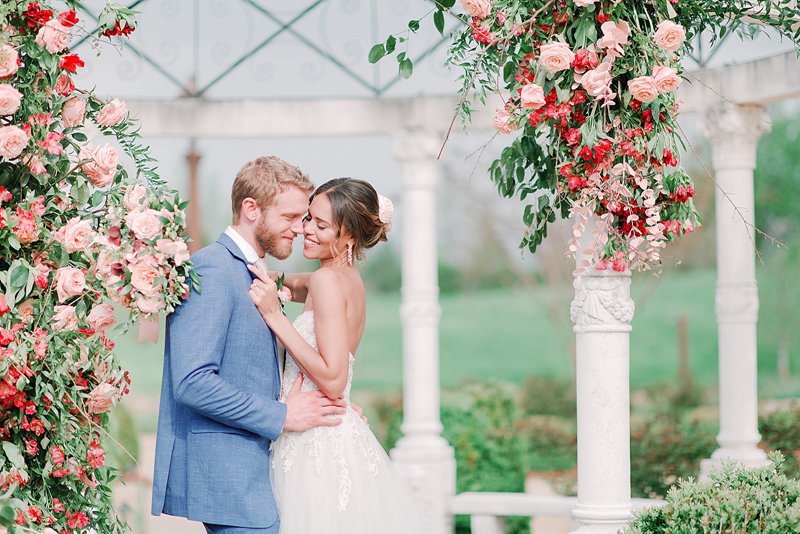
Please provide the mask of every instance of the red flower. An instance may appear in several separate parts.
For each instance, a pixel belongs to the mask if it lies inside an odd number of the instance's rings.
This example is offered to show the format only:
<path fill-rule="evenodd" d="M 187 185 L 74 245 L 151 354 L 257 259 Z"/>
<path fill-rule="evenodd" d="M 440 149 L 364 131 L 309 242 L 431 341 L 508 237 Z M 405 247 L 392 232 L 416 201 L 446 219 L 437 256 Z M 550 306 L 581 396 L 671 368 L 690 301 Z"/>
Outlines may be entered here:
<path fill-rule="evenodd" d="M 25 24 L 30 28 L 34 29 L 45 24 L 52 18 L 53 14 L 52 10 L 42 10 L 37 2 L 31 2 L 23 13 L 23 14 L 28 20 Z"/>
<path fill-rule="evenodd" d="M 76 511 L 72 511 L 66 513 L 68 527 L 74 529 L 81 529 L 86 527 L 90 523 L 85 513 Z"/>
<path fill-rule="evenodd" d="M 29 455 L 34 456 L 38 451 L 38 445 L 35 439 L 29 439 L 25 441 L 26 446 L 26 450 Z"/>
<path fill-rule="evenodd" d="M 678 165 L 678 160 L 669 150 L 665 148 L 664 150 L 663 157 L 662 161 L 664 165 L 674 167 Z"/>
<path fill-rule="evenodd" d="M 100 35 L 107 37 L 110 37 L 115 35 L 120 36 L 128 36 L 136 29 L 135 26 L 131 26 L 126 23 L 126 26 L 122 29 L 120 20 L 116 20 L 114 28 L 103 31 Z"/>
<path fill-rule="evenodd" d="M 84 60 L 83 62 L 77 54 L 70 54 L 62 57 L 59 66 L 63 70 L 73 73 L 77 72 L 77 69 L 85 66 Z"/>
<path fill-rule="evenodd" d="M 478 42 L 484 44 L 489 44 L 492 39 L 492 35 L 488 27 L 489 26 L 479 25 L 479 19 L 473 19 L 472 27 L 471 32 L 474 39 Z"/>
<path fill-rule="evenodd" d="M 596 20 L 601 24 L 610 20 L 610 15 L 601 12 L 596 15 Z"/>
<path fill-rule="evenodd" d="M 565 138 L 568 146 L 572 146 L 580 142 L 581 137 L 581 133 L 579 129 L 575 128 L 571 128 L 566 131 Z"/>
<path fill-rule="evenodd" d="M 68 10 L 70 11 L 63 12 L 59 14 L 59 18 L 64 25 L 68 27 L 72 27 L 79 22 L 75 10 Z"/>
<path fill-rule="evenodd" d="M 4 295 L 0 293 L 0 316 L 2 316 L 9 312 L 10 310 Z"/>
<path fill-rule="evenodd" d="M 627 261 L 625 260 L 622 252 L 618 251 L 615 257 L 612 265 L 612 269 L 616 272 L 624 272 L 627 268 Z"/>
<path fill-rule="evenodd" d="M 75 86 L 70 77 L 65 74 L 60 74 L 56 81 L 55 89 L 57 93 L 63 96 L 67 96 L 74 91 Z"/>
<path fill-rule="evenodd" d="M 12 330 L 4 328 L 0 328 L 0 346 L 7 346 L 16 340 L 16 336 L 14 334 Z"/>
<path fill-rule="evenodd" d="M 32 521 L 36 523 L 40 523 L 43 519 L 43 515 L 41 511 L 38 507 L 34 505 L 30 505 L 28 508 L 28 514 Z"/>
<path fill-rule="evenodd" d="M 93 440 L 88 447 L 90 447 L 87 454 L 87 459 L 88 463 L 92 468 L 96 469 L 102 467 L 104 464 L 104 456 L 105 454 L 103 449 L 99 447 L 99 444 L 97 440 Z"/>
<path fill-rule="evenodd" d="M 65 460 L 65 456 L 62 450 L 56 445 L 51 447 L 49 452 L 51 456 L 54 465 L 61 465 Z M 55 498 L 54 501 L 55 503 Z"/>
<path fill-rule="evenodd" d="M 58 498 L 53 498 L 53 512 L 58 513 L 64 512 L 65 508 Z"/>
<path fill-rule="evenodd" d="M 586 160 L 591 160 L 593 159 L 593 155 L 592 151 L 589 147 L 585 146 L 583 146 L 580 150 L 578 155 L 582 158 Z"/>
<path fill-rule="evenodd" d="M 25 525 L 26 521 L 24 513 L 20 510 L 17 511 L 16 523 L 20 525 Z"/>

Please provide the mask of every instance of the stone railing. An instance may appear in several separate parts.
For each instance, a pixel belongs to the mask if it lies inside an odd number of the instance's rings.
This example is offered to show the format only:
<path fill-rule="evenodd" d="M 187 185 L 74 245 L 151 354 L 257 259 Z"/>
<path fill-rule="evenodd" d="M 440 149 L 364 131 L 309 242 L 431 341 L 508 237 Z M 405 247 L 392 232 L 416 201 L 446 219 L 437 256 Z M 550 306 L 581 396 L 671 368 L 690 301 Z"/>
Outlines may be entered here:
<path fill-rule="evenodd" d="M 506 534 L 506 516 L 549 516 L 570 517 L 577 504 L 577 497 L 559 496 L 539 496 L 521 493 L 465 492 L 455 496 L 450 500 L 449 511 L 455 515 L 471 515 L 471 534 Z M 651 506 L 659 506 L 664 504 L 663 500 L 631 499 L 631 509 L 636 510 Z"/>

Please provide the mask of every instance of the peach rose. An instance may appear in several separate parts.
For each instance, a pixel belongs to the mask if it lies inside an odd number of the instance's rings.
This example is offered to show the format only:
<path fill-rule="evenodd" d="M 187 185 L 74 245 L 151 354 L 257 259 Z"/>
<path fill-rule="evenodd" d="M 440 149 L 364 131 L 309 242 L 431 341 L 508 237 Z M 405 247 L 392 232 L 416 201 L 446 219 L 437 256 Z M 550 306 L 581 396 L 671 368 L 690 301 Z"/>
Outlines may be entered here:
<path fill-rule="evenodd" d="M 93 308 L 89 314 L 87 320 L 90 325 L 97 330 L 101 330 L 114 325 L 116 321 L 114 314 L 114 306 L 108 303 L 103 303 Z"/>
<path fill-rule="evenodd" d="M 190 256 L 186 242 L 181 240 L 175 241 L 168 239 L 159 239 L 156 244 L 156 248 L 164 254 L 173 258 L 175 262 L 175 264 L 179 266 L 190 258 Z"/>
<path fill-rule="evenodd" d="M 157 313 L 165 307 L 165 303 L 157 298 L 150 298 L 142 296 L 138 296 L 135 301 L 137 306 L 142 313 L 149 314 L 153 314 Z"/>
<path fill-rule="evenodd" d="M 674 52 L 678 50 L 682 45 L 686 38 L 685 30 L 682 26 L 666 19 L 658 25 L 654 36 L 654 40 L 657 46 L 667 51 Z"/>
<path fill-rule="evenodd" d="M 46 168 L 41 160 L 38 156 L 30 154 L 26 159 L 25 163 L 34 175 L 41 175 L 46 173 Z"/>
<path fill-rule="evenodd" d="M 462 0 L 462 4 L 466 12 L 472 17 L 476 17 L 482 19 L 487 17 L 491 14 L 492 4 L 490 0 Z"/>
<path fill-rule="evenodd" d="M 586 7 L 595 3 L 596 3 L 597 0 L 574 0 L 574 4 L 579 7 Z"/>
<path fill-rule="evenodd" d="M 71 29 L 63 24 L 60 19 L 55 18 L 50 20 L 43 26 L 40 29 L 35 40 L 36 44 L 47 49 L 52 55 L 60 52 L 67 48 L 71 39 Z"/>
<path fill-rule="evenodd" d="M 660 93 L 665 93 L 675 91 L 680 84 L 682 80 L 677 74 L 677 70 L 676 69 L 664 66 L 656 66 L 653 70 L 652 77 L 659 92 Z"/>
<path fill-rule="evenodd" d="M 97 124 L 102 127 L 110 127 L 116 125 L 125 119 L 128 113 L 125 101 L 122 101 L 118 99 L 114 99 L 107 103 L 99 112 L 96 119 Z"/>
<path fill-rule="evenodd" d="M 76 127 L 82 125 L 85 117 L 86 103 L 84 99 L 77 97 L 73 97 L 65 102 L 62 108 L 62 120 L 65 127 Z"/>
<path fill-rule="evenodd" d="M 513 122 L 513 116 L 504 108 L 497 108 L 493 121 L 493 126 L 501 133 L 507 134 L 512 132 L 518 127 Z"/>
<path fill-rule="evenodd" d="M 610 86 L 612 79 L 610 72 L 613 65 L 607 61 L 599 64 L 596 68 L 588 71 L 581 77 L 581 84 L 586 91 L 593 96 L 598 97 L 610 91 Z"/>
<path fill-rule="evenodd" d="M 73 217 L 64 227 L 62 241 L 69 253 L 86 250 L 93 242 L 95 234 L 91 226 L 91 222 L 87 220 L 82 220 L 78 217 Z"/>
<path fill-rule="evenodd" d="M 162 230 L 162 223 L 158 218 L 158 212 L 148 208 L 149 209 L 137 210 L 130 213 L 125 216 L 125 221 L 128 226 L 134 233 L 137 238 L 144 240 L 150 240 L 154 239 L 160 235 Z"/>
<path fill-rule="evenodd" d="M 85 276 L 81 270 L 73 267 L 64 267 L 57 270 L 55 274 L 56 288 L 59 302 L 63 302 L 72 297 L 79 296 L 84 292 L 86 285 Z"/>
<path fill-rule="evenodd" d="M 13 124 L 8 126 L 0 127 L 0 155 L 8 159 L 15 159 L 22 153 L 29 143 L 29 138 L 25 131 Z"/>
<path fill-rule="evenodd" d="M 626 21 L 606 21 L 601 26 L 601 30 L 603 35 L 597 42 L 598 46 L 606 50 L 606 53 L 613 58 L 621 56 L 624 52 L 621 46 L 628 43 L 628 38 L 630 35 L 630 27 Z"/>
<path fill-rule="evenodd" d="M 641 76 L 628 81 L 628 87 L 634 98 L 644 103 L 650 103 L 658 97 L 659 92 L 656 86 L 654 78 L 650 76 Z"/>
<path fill-rule="evenodd" d="M 131 285 L 137 290 L 148 297 L 152 297 L 160 293 L 161 289 L 156 286 L 156 278 L 163 275 L 153 259 L 147 258 L 130 265 L 131 275 Z"/>
<path fill-rule="evenodd" d="M 28 299 L 17 305 L 17 311 L 21 318 L 26 322 L 33 318 L 34 309 L 32 299 Z"/>
<path fill-rule="evenodd" d="M 147 191 L 146 187 L 142 184 L 136 184 L 128 187 L 124 195 L 123 204 L 126 210 L 133 211 L 141 207 L 142 201 L 145 198 Z"/>
<path fill-rule="evenodd" d="M 80 161 L 86 161 L 82 165 L 83 171 L 93 184 L 98 187 L 104 187 L 111 184 L 116 173 L 116 167 L 118 160 L 118 152 L 107 143 L 105 145 L 98 147 L 87 145 L 81 148 L 79 155 Z"/>
<path fill-rule="evenodd" d="M 19 109 L 22 97 L 22 94 L 10 84 L 0 84 L 0 116 L 13 115 Z"/>
<path fill-rule="evenodd" d="M 520 93 L 522 107 L 529 109 L 537 109 L 545 105 L 545 99 L 542 87 L 535 83 L 531 83 L 526 85 L 522 88 L 521 95 Z"/>
<path fill-rule="evenodd" d="M 76 329 L 78 322 L 75 307 L 64 305 L 56 305 L 54 308 L 53 322 L 52 326 L 54 331 L 72 330 Z"/>
<path fill-rule="evenodd" d="M 551 74 L 568 69 L 575 58 L 575 55 L 566 43 L 557 42 L 553 42 L 540 46 L 540 52 L 539 63 Z"/>
<path fill-rule="evenodd" d="M 98 414 L 106 412 L 112 407 L 118 391 L 110 384 L 105 382 L 98 385 L 90 392 L 90 396 L 86 404 L 87 412 L 94 414 Z"/>
<path fill-rule="evenodd" d="M 19 66 L 19 55 L 15 48 L 8 44 L 2 44 L 0 47 L 0 78 L 6 78 L 16 73 Z"/>

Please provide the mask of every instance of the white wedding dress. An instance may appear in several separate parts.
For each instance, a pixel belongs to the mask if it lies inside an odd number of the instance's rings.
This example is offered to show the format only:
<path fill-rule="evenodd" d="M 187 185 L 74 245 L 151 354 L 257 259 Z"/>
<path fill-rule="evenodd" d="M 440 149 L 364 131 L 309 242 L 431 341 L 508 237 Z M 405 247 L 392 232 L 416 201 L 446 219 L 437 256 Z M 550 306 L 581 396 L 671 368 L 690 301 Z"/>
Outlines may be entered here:
<path fill-rule="evenodd" d="M 350 355 L 348 380 L 343 396 L 348 405 L 341 424 L 333 427 L 319 427 L 303 432 L 285 432 L 273 443 L 271 472 L 273 489 L 279 509 L 282 534 L 413 534 L 421 532 L 406 489 L 389 458 L 367 425 L 349 404 L 354 358 Z M 313 311 L 304 311 L 293 324 L 305 341 L 317 350 Z M 281 401 L 285 398 L 301 370 L 287 352 L 281 395 Z M 306 377 L 302 387 L 303 391 L 319 389 Z"/>

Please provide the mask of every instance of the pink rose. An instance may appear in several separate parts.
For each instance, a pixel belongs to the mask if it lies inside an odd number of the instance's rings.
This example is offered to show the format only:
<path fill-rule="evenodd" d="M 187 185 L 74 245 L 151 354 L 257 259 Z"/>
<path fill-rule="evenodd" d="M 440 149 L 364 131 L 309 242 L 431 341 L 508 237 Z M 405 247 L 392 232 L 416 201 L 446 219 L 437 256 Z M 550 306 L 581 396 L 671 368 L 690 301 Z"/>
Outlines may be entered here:
<path fill-rule="evenodd" d="M 102 127 L 110 127 L 115 125 L 124 120 L 128 113 L 125 101 L 121 101 L 118 99 L 114 99 L 107 103 L 99 112 L 96 119 L 97 124 Z"/>
<path fill-rule="evenodd" d="M 491 14 L 492 4 L 490 0 L 462 0 L 462 3 L 465 10 L 471 17 L 476 17 L 482 19 L 487 17 Z"/>
<path fill-rule="evenodd" d="M 39 239 L 40 232 L 37 226 L 35 215 L 32 210 L 26 211 L 17 206 L 17 217 L 18 221 L 14 231 L 17 238 L 21 243 L 25 244 L 33 242 Z"/>
<path fill-rule="evenodd" d="M 98 385 L 90 392 L 90 396 L 87 402 L 86 407 L 88 412 L 94 414 L 98 414 L 106 412 L 112 407 L 118 391 L 110 384 L 105 382 Z"/>
<path fill-rule="evenodd" d="M 15 159 L 22 153 L 29 143 L 29 138 L 25 131 L 14 125 L 0 127 L 0 155 L 9 159 Z"/>
<path fill-rule="evenodd" d="M 141 207 L 142 201 L 145 198 L 147 191 L 146 187 L 142 184 L 137 184 L 127 187 L 123 200 L 123 204 L 126 210 L 133 211 Z"/>
<path fill-rule="evenodd" d="M 104 303 L 94 307 L 89 314 L 87 320 L 92 327 L 98 330 L 102 330 L 115 324 L 116 320 L 114 316 L 114 306 L 108 303 Z"/>
<path fill-rule="evenodd" d="M 33 174 L 37 175 L 41 175 L 46 173 L 46 169 L 44 164 L 38 156 L 34 155 L 30 155 L 26 160 L 26 164 Z"/>
<path fill-rule="evenodd" d="M 586 7 L 595 3 L 598 0 L 574 0 L 574 4 L 579 7 Z"/>
<path fill-rule="evenodd" d="M 593 96 L 597 97 L 601 96 L 610 90 L 610 86 L 612 79 L 610 72 L 613 65 L 607 61 L 599 64 L 596 68 L 588 71 L 581 77 L 581 84 L 587 92 Z"/>
<path fill-rule="evenodd" d="M 82 168 L 87 177 L 98 187 L 104 187 L 111 184 L 116 173 L 116 167 L 118 160 L 118 154 L 116 150 L 107 143 L 105 145 L 98 147 L 87 145 L 81 148 L 79 155 L 79 159 L 84 162 Z"/>
<path fill-rule="evenodd" d="M 654 78 L 650 76 L 641 76 L 628 81 L 628 87 L 634 98 L 644 103 L 650 103 L 658 97 L 659 92 L 656 86 Z"/>
<path fill-rule="evenodd" d="M 74 127 L 81 126 L 84 121 L 86 106 L 86 102 L 84 99 L 77 97 L 73 97 L 65 102 L 62 108 L 62 120 L 65 127 Z"/>
<path fill-rule="evenodd" d="M 0 84 L 0 116 L 13 115 L 19 109 L 22 97 L 22 94 L 10 84 Z"/>
<path fill-rule="evenodd" d="M 153 314 L 157 313 L 165 307 L 165 303 L 157 298 L 150 298 L 142 296 L 136 297 L 136 304 L 140 311 L 145 314 Z"/>
<path fill-rule="evenodd" d="M 659 93 L 665 93 L 675 91 L 680 84 L 682 80 L 677 74 L 677 70 L 676 69 L 664 66 L 656 66 L 653 70 L 652 76 Z"/>
<path fill-rule="evenodd" d="M 160 293 L 161 289 L 156 286 L 156 278 L 162 276 L 161 271 L 153 258 L 146 258 L 138 262 L 130 265 L 131 275 L 131 285 L 137 290 L 146 296 L 152 297 Z"/>
<path fill-rule="evenodd" d="M 678 50 L 682 45 L 686 38 L 685 30 L 681 25 L 665 20 L 658 25 L 654 36 L 654 40 L 657 46 L 667 51 L 674 52 Z"/>
<path fill-rule="evenodd" d="M 72 330 L 76 329 L 78 322 L 75 307 L 64 305 L 56 305 L 54 308 L 54 314 L 52 318 L 53 322 L 52 327 L 54 331 Z"/>
<path fill-rule="evenodd" d="M 621 46 L 628 43 L 628 38 L 630 35 L 630 27 L 626 21 L 606 21 L 601 25 L 601 29 L 603 36 L 599 39 L 597 43 L 601 48 L 606 49 L 606 53 L 612 58 L 622 56 L 624 52 Z"/>
<path fill-rule="evenodd" d="M 501 133 L 507 134 L 513 132 L 517 126 L 513 122 L 513 116 L 504 108 L 497 108 L 493 121 L 493 126 Z"/>
<path fill-rule="evenodd" d="M 539 63 L 551 74 L 568 69 L 575 58 L 575 55 L 566 43 L 557 42 L 553 42 L 540 46 L 540 52 Z"/>
<path fill-rule="evenodd" d="M 64 267 L 57 270 L 55 276 L 57 294 L 59 302 L 63 302 L 72 297 L 79 296 L 84 292 L 86 285 L 85 276 L 81 270 L 73 267 Z"/>
<path fill-rule="evenodd" d="M 64 50 L 68 45 L 71 39 L 71 32 L 70 28 L 66 26 L 58 19 L 55 18 L 50 20 L 43 26 L 40 29 L 35 40 L 36 44 L 46 48 L 51 54 L 55 54 Z"/>
<path fill-rule="evenodd" d="M 19 66 L 19 55 L 15 48 L 8 44 L 2 44 L 0 47 L 0 78 L 6 78 L 16 73 Z"/>
<path fill-rule="evenodd" d="M 97 273 L 100 278 L 107 278 L 112 272 L 112 266 L 115 261 L 114 254 L 115 250 L 112 248 L 102 248 L 98 254 L 96 262 Z"/>
<path fill-rule="evenodd" d="M 134 233 L 137 238 L 144 240 L 150 240 L 154 239 L 160 235 L 162 230 L 162 223 L 158 218 L 158 212 L 148 208 L 149 209 L 136 210 L 125 216 L 125 221 L 128 226 Z"/>
<path fill-rule="evenodd" d="M 164 254 L 173 258 L 175 262 L 175 264 L 179 266 L 190 258 L 190 256 L 186 242 L 181 240 L 175 241 L 168 239 L 159 239 L 156 244 L 156 248 Z"/>
<path fill-rule="evenodd" d="M 62 241 L 69 253 L 86 250 L 92 244 L 95 234 L 89 220 L 82 220 L 78 217 L 74 217 L 65 225 L 63 235 Z"/>
<path fill-rule="evenodd" d="M 535 83 L 531 83 L 526 85 L 522 88 L 521 95 L 520 93 L 522 107 L 529 109 L 537 109 L 545 105 L 545 99 L 542 87 Z"/>

